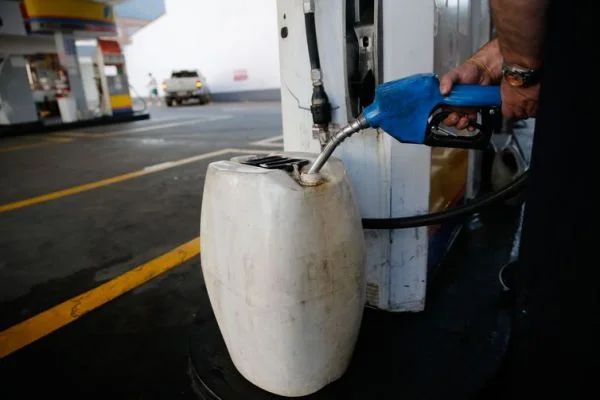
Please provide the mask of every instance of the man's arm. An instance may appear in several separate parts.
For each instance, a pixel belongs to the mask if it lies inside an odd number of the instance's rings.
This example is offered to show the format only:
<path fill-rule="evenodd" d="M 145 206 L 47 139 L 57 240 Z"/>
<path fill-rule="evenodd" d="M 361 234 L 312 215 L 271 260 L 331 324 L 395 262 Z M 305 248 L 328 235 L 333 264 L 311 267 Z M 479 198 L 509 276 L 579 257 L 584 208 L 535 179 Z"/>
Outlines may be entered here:
<path fill-rule="evenodd" d="M 523 67 L 535 69 L 541 67 L 542 59 L 542 48 L 545 37 L 545 25 L 547 9 L 550 0 L 490 0 L 491 11 L 501 52 L 505 62 L 519 65 Z"/>

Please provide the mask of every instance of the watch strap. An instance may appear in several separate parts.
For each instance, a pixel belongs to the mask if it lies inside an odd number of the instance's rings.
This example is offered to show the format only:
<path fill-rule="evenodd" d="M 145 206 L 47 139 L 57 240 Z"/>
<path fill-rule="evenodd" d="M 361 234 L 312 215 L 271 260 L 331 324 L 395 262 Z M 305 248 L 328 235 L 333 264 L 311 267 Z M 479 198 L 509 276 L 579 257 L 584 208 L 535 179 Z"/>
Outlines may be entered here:
<path fill-rule="evenodd" d="M 523 67 L 515 64 L 503 63 L 502 68 L 503 77 L 506 79 L 511 86 L 520 87 L 525 87 L 530 86 L 536 84 L 540 81 L 541 75 L 541 69 L 532 69 Z"/>

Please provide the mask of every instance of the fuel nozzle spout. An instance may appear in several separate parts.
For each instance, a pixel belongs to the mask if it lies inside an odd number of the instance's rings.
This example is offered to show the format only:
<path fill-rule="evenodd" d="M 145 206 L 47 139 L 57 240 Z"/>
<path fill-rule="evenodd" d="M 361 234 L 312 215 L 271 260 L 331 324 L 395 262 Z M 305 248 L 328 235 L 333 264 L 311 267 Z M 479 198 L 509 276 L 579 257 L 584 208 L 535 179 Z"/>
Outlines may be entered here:
<path fill-rule="evenodd" d="M 368 121 L 362 115 L 354 121 L 343 128 L 331 138 L 322 151 L 310 167 L 307 175 L 318 174 L 324 165 L 331 156 L 337 147 L 347 138 L 360 131 L 369 127 Z"/>

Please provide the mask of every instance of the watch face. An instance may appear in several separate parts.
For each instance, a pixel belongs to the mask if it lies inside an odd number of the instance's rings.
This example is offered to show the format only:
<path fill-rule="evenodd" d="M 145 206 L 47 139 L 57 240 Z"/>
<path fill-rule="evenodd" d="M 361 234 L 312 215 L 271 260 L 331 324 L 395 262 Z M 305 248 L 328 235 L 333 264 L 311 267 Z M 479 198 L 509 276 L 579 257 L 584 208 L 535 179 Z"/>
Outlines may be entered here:
<path fill-rule="evenodd" d="M 521 75 L 514 73 L 509 72 L 505 74 L 505 78 L 507 82 L 510 86 L 516 87 L 520 87 L 524 85 L 524 79 Z"/>

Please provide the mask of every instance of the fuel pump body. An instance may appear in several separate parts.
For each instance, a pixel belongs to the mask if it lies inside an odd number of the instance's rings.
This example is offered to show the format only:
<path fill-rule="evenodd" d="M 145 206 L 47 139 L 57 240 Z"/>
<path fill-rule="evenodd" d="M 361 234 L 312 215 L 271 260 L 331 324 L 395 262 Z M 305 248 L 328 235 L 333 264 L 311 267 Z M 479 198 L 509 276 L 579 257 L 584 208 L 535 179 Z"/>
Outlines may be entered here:
<path fill-rule="evenodd" d="M 489 22 L 485 0 L 456 2 L 411 0 L 336 0 L 315 2 L 315 18 L 323 84 L 332 106 L 332 121 L 330 132 L 354 119 L 370 101 L 377 84 L 424 72 L 442 73 L 464 61 L 478 46 L 489 39 Z M 383 132 L 369 129 L 352 137 L 336 150 L 335 156 L 342 160 L 348 172 L 363 218 L 383 218 L 409 216 L 443 210 L 476 195 L 480 165 L 479 153 L 473 151 L 442 149 L 399 143 Z M 372 307 L 395 312 L 405 311 L 416 312 L 424 310 L 428 275 L 441 260 L 456 234 L 458 225 L 399 230 L 364 230 L 367 247 L 367 304 Z M 304 0 L 278 0 L 278 26 L 282 34 L 279 39 L 284 146 L 285 151 L 320 152 L 322 143 L 312 128 L 310 101 L 312 89 L 303 13 Z"/>
<path fill-rule="evenodd" d="M 121 115 L 133 113 L 133 101 L 129 89 L 129 83 L 126 70 L 125 62 L 125 58 L 120 45 L 116 40 L 100 39 L 98 42 L 98 50 L 96 59 L 98 67 L 99 89 L 101 89 L 102 103 L 101 105 L 102 113 L 106 115 Z"/>

